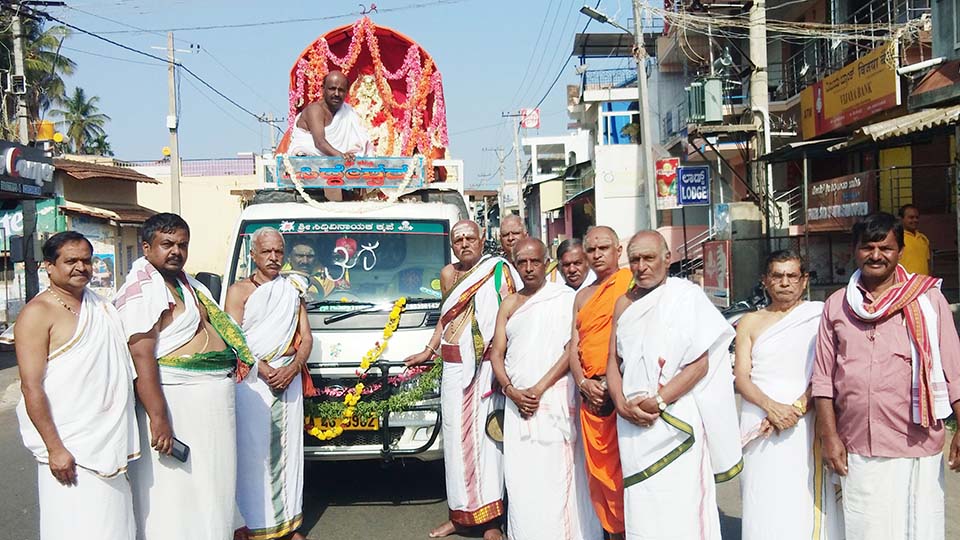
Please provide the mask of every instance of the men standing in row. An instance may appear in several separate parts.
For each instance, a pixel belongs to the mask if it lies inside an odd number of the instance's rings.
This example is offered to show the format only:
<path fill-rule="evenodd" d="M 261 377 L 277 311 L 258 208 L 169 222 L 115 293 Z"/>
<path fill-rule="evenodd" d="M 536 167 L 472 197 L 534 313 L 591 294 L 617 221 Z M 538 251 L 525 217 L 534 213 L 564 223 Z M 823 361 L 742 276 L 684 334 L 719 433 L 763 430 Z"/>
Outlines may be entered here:
<path fill-rule="evenodd" d="M 812 382 L 812 394 L 816 402 L 818 431 L 827 465 L 842 477 L 844 522 L 847 540 L 943 540 L 945 532 L 942 454 L 947 430 L 943 421 L 952 411 L 960 417 L 960 344 L 948 304 L 939 290 L 940 279 L 909 273 L 898 264 L 903 251 L 903 229 L 894 216 L 883 212 L 870 215 L 853 229 L 857 267 L 846 288 L 828 297 L 820 325 Z M 960 434 L 954 434 L 949 451 L 949 466 L 960 471 Z"/>
<path fill-rule="evenodd" d="M 918 230 L 920 219 L 919 209 L 914 204 L 907 204 L 899 209 L 899 216 L 901 220 L 904 232 L 904 242 L 900 264 L 910 273 L 925 275 L 930 275 L 930 263 L 931 257 L 930 242 L 927 236 Z"/>
<path fill-rule="evenodd" d="M 557 283 L 563 282 L 573 290 L 578 291 L 591 285 L 596 280 L 596 276 L 589 266 L 583 248 L 582 242 L 577 239 L 566 239 L 560 243 L 557 249 L 557 260 L 547 270 L 547 281 Z"/>
<path fill-rule="evenodd" d="M 144 222 L 141 233 L 144 257 L 136 260 L 115 300 L 137 371 L 136 390 L 142 407 L 138 407 L 142 447 L 156 449 L 134 463 L 131 472 L 139 539 L 184 538 L 203 540 L 222 540 L 234 534 L 236 471 L 235 369 L 241 377 L 253 362 L 239 328 L 217 306 L 208 289 L 182 271 L 187 259 L 190 233 L 187 223 L 177 214 L 160 213 Z M 182 463 L 171 455 L 175 439 L 190 448 Z"/>
<path fill-rule="evenodd" d="M 523 289 L 505 298 L 498 312 L 495 335 L 491 347 L 491 365 L 507 399 L 503 431 L 504 475 L 510 502 L 508 510 L 508 531 L 512 538 L 528 540 L 544 539 L 593 540 L 601 538 L 600 527 L 591 505 L 575 415 L 576 393 L 565 351 L 575 292 L 566 286 L 545 281 L 546 249 L 540 240 L 525 237 L 514 246 L 514 260 L 523 284 Z"/>
<path fill-rule="evenodd" d="M 92 272 L 92 244 L 80 234 L 69 230 L 51 236 L 41 248 L 51 287 L 31 300 L 18 316 L 15 328 L 15 344 L 23 397 L 16 410 L 24 444 L 37 460 L 41 540 L 71 538 L 94 540 L 131 540 L 136 536 L 131 489 L 126 473 L 128 461 L 139 458 L 140 450 L 134 406 L 133 370 L 118 312 L 111 304 L 87 288 Z"/>
<path fill-rule="evenodd" d="M 714 480 L 721 482 L 734 477 L 742 467 L 741 450 L 728 347 L 735 333 L 699 287 L 684 279 L 667 278 L 670 253 L 664 238 L 655 231 L 641 231 L 628 242 L 627 253 L 635 285 L 616 301 L 607 374 L 609 390 L 619 415 L 617 426 L 620 457 L 623 470 L 625 519 L 628 539 L 694 538 L 720 540 L 720 525 Z"/>
<path fill-rule="evenodd" d="M 741 435 L 744 451 L 744 470 L 741 476 L 743 540 L 766 540 L 772 538 L 803 540 L 828 540 L 842 538 L 842 515 L 838 512 L 835 479 L 825 470 L 819 451 L 814 451 L 814 416 L 807 413 L 810 400 L 810 383 L 817 333 L 824 303 L 802 301 L 809 277 L 798 254 L 791 251 L 776 251 L 768 257 L 762 281 L 771 302 L 762 310 L 746 314 L 737 324 L 735 377 L 737 389 L 742 396 Z"/>
<path fill-rule="evenodd" d="M 587 231 L 584 243 L 588 261 L 597 278 L 594 283 L 578 292 L 574 304 L 571 337 L 568 346 L 571 373 L 583 398 L 580 416 L 591 497 L 601 524 L 613 540 L 622 539 L 624 531 L 623 510 L 623 479 L 617 442 L 616 418 L 606 383 L 607 365 L 613 313 L 616 300 L 626 292 L 632 279 L 629 269 L 618 269 L 618 262 L 622 249 L 615 231 L 610 227 L 598 226 Z"/>
<path fill-rule="evenodd" d="M 518 241 L 527 237 L 527 231 L 522 219 L 517 214 L 510 214 L 502 219 L 500 226 L 499 233 L 500 242 L 503 253 L 503 257 L 512 263 L 513 250 Z"/>
<path fill-rule="evenodd" d="M 249 536 L 258 539 L 287 538 L 303 540 L 303 536 L 296 532 L 302 521 L 303 455 L 303 372 L 312 347 L 312 335 L 302 299 L 307 284 L 298 276 L 285 277 L 280 275 L 285 253 L 283 236 L 275 229 L 264 227 L 251 234 L 251 258 L 257 270 L 249 278 L 236 282 L 228 291 L 224 309 L 241 325 L 251 352 L 258 361 L 258 377 L 248 377 L 236 388 L 237 418 L 237 502 Z"/>
<path fill-rule="evenodd" d="M 487 418 L 499 404 L 498 393 L 493 391 L 494 377 L 487 350 L 494 333 L 497 312 L 501 300 L 516 290 L 514 285 L 519 279 L 505 259 L 482 255 L 482 236 L 478 224 L 463 219 L 453 226 L 450 234 L 453 252 L 458 261 L 441 269 L 441 289 L 443 293 L 440 323 L 423 351 L 404 360 L 409 366 L 429 361 L 439 354 L 444 361 L 441 385 L 441 405 L 443 438 L 450 443 L 444 445 L 446 488 L 450 519 L 429 533 L 432 538 L 448 536 L 466 528 L 483 527 L 485 540 L 500 540 L 499 517 L 504 513 L 502 452 L 485 431 Z"/>

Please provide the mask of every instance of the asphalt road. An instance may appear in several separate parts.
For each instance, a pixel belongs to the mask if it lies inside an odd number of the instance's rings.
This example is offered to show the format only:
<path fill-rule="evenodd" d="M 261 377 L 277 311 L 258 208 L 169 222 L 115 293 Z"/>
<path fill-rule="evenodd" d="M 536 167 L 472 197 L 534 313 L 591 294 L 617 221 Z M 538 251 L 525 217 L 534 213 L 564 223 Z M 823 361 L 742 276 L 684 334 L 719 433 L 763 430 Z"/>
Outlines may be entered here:
<path fill-rule="evenodd" d="M 376 462 L 342 463 L 307 463 L 305 473 L 304 522 L 303 530 L 311 540 L 375 540 L 379 539 L 406 540 L 423 540 L 428 531 L 446 518 L 442 463 L 425 463 L 410 461 L 383 466 Z M 19 396 L 17 373 L 13 354 L 0 352 L 0 475 L 0 540 L 37 540 L 38 523 L 35 464 L 21 444 L 14 408 Z M 717 486 L 724 540 L 740 540 L 740 501 L 738 480 Z M 960 538 L 960 474 L 947 472 L 947 538 Z"/>

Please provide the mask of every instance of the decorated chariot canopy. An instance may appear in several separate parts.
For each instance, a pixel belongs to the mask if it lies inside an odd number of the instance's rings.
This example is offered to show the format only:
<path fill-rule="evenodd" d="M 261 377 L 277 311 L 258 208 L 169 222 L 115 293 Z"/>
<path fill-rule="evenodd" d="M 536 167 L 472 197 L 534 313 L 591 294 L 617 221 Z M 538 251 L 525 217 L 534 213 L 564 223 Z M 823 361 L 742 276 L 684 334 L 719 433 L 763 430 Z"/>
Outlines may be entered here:
<path fill-rule="evenodd" d="M 332 70 L 343 71 L 349 83 L 349 93 L 346 100 L 360 117 L 376 149 L 376 156 L 405 156 L 422 155 L 426 158 L 428 179 L 432 177 L 432 159 L 444 159 L 448 144 L 447 125 L 441 75 L 429 53 L 410 38 L 392 29 L 374 24 L 368 17 L 363 17 L 352 24 L 334 29 L 321 36 L 300 54 L 290 73 L 288 129 L 277 151 L 282 154 L 289 146 L 290 130 L 297 115 L 307 104 L 322 99 L 323 78 Z"/>

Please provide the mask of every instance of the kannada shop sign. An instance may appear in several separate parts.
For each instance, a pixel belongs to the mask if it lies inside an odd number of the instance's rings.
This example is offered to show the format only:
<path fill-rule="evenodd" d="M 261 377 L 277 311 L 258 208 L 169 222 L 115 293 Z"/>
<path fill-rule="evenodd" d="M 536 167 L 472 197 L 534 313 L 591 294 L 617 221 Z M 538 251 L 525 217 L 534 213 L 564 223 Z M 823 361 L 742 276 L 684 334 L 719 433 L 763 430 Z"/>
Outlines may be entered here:
<path fill-rule="evenodd" d="M 848 231 L 858 219 L 869 214 L 876 207 L 876 175 L 874 171 L 870 171 L 812 183 L 809 187 L 807 217 L 807 228 L 811 231 Z"/>
<path fill-rule="evenodd" d="M 660 210 L 679 208 L 677 174 L 680 164 L 679 158 L 665 158 L 656 161 L 656 207 Z"/>
<path fill-rule="evenodd" d="M 889 46 L 881 46 L 856 61 L 845 66 L 838 71 L 804 89 L 801 94 L 801 125 L 803 139 L 810 139 L 867 118 L 879 112 L 901 104 L 901 95 L 896 61 Z"/>
<path fill-rule="evenodd" d="M 424 160 L 422 156 L 402 157 L 358 157 L 354 162 L 347 162 L 342 159 L 328 156 L 277 156 L 278 187 L 294 187 L 284 161 L 288 160 L 295 176 L 305 188 L 335 188 L 339 189 L 362 188 L 382 188 L 421 187 L 424 182 Z"/>
<path fill-rule="evenodd" d="M 680 206 L 710 206 L 710 176 L 709 167 L 705 166 L 681 166 L 678 171 L 679 191 L 678 200 Z"/>

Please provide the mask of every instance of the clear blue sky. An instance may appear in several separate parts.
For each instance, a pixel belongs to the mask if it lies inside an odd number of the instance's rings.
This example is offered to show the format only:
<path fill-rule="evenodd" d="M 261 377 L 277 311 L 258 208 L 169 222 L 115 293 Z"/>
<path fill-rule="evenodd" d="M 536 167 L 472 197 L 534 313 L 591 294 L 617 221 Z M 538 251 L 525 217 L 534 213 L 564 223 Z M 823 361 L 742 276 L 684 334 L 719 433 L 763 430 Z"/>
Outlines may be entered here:
<path fill-rule="evenodd" d="M 587 19 L 577 11 L 586 0 L 471 0 L 414 8 L 418 4 L 432 4 L 431 0 L 380 0 L 375 2 L 382 13 L 370 15 L 377 24 L 392 27 L 419 42 L 434 58 L 443 75 L 452 155 L 465 160 L 468 185 L 496 171 L 496 158 L 481 148 L 512 145 L 512 132 L 500 113 L 536 105 L 571 52 L 574 34 L 582 29 Z M 175 31 L 178 49 L 200 45 L 200 54 L 178 53 L 179 60 L 219 90 L 253 112 L 286 116 L 288 73 L 298 53 L 324 32 L 356 20 L 361 6 L 355 1 L 153 0 L 67 0 L 68 8 L 51 8 L 51 14 L 81 28 L 101 34 L 125 45 L 163 57 L 166 40 L 165 29 L 251 23 L 341 15 L 337 19 L 237 28 Z M 77 85 L 100 98 L 100 108 L 113 119 L 106 130 L 118 159 L 157 159 L 170 139 L 164 122 L 167 114 L 167 66 L 77 32 L 64 43 L 63 53 L 78 63 L 77 73 L 67 80 L 68 91 Z M 180 146 L 182 158 L 228 157 L 269 147 L 269 129 L 184 74 L 180 87 L 181 113 Z M 554 135 L 566 132 L 565 85 L 577 82 L 573 60 L 542 105 L 542 128 L 527 135 Z M 603 0 L 601 8 L 625 24 L 630 17 L 630 0 Z M 591 31 L 614 31 L 592 22 Z M 131 26 L 159 32 L 133 31 Z"/>

